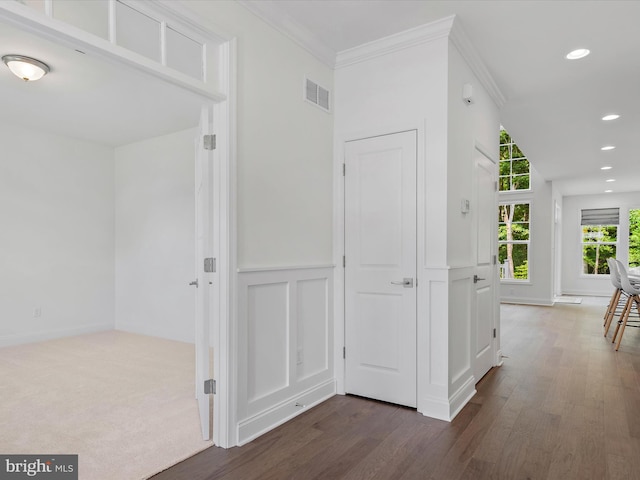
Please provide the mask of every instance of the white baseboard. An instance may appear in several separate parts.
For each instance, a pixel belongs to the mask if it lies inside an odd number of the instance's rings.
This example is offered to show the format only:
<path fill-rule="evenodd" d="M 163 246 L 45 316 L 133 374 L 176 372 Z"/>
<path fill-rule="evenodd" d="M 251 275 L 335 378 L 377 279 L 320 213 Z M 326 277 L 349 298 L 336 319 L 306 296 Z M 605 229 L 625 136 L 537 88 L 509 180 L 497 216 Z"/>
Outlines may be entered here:
<path fill-rule="evenodd" d="M 462 409 L 476 393 L 475 384 L 475 376 L 471 375 L 469 379 L 452 395 L 449 402 L 450 404 L 450 420 L 453 420 Z"/>
<path fill-rule="evenodd" d="M 601 297 L 610 297 L 613 290 L 613 286 L 610 286 L 611 291 L 605 291 L 607 292 L 599 291 L 573 290 L 566 290 L 562 292 L 563 293 L 557 296 L 561 296 L 563 295 L 578 296 Z"/>
<path fill-rule="evenodd" d="M 0 347 L 5 347 L 25 344 L 38 342 L 60 338 L 74 336 L 103 331 L 114 330 L 114 325 L 110 324 L 90 324 L 79 327 L 75 327 L 23 334 L 9 335 L 0 337 Z"/>
<path fill-rule="evenodd" d="M 500 303 L 515 304 L 523 305 L 546 306 L 553 306 L 553 299 L 536 298 L 518 297 L 500 297 Z"/>
<path fill-rule="evenodd" d="M 438 398 L 430 396 L 425 397 L 422 402 L 420 412 L 422 415 L 450 422 L 455 418 L 455 417 L 476 393 L 475 386 L 475 377 L 472 375 L 456 392 L 447 399 Z"/>
<path fill-rule="evenodd" d="M 327 381 L 290 398 L 260 413 L 238 423 L 238 447 L 249 442 L 326 400 L 330 398 L 336 394 L 336 387 L 334 378 Z"/>

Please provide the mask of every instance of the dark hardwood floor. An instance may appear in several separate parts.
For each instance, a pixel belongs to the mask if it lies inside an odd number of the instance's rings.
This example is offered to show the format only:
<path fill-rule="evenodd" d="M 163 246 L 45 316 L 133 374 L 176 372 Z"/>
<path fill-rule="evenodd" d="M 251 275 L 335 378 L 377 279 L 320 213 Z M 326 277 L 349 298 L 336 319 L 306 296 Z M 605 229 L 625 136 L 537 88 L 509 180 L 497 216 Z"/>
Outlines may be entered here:
<path fill-rule="evenodd" d="M 211 448 L 155 476 L 152 480 L 194 480 L 217 479 L 249 480 L 314 479 L 434 479 L 439 480 L 476 479 L 640 479 L 640 329 L 626 329 L 620 350 L 616 353 L 610 339 L 603 338 L 602 320 L 606 301 L 586 298 L 583 304 L 546 307 L 503 305 L 501 311 L 503 366 L 490 371 L 477 385 L 478 393 L 451 423 L 427 418 L 410 409 L 351 396 L 336 396 L 243 447 L 227 449 Z"/>

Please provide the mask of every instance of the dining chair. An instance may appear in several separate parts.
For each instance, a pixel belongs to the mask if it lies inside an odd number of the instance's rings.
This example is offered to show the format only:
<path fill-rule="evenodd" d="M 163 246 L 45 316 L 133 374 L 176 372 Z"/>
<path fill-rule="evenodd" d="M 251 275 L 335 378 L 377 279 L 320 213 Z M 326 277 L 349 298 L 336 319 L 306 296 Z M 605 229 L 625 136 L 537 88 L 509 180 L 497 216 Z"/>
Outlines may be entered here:
<path fill-rule="evenodd" d="M 625 305 L 613 335 L 612 343 L 617 342 L 615 350 L 618 351 L 631 311 L 635 303 L 636 310 L 640 313 L 640 285 L 635 285 L 631 283 L 625 266 L 617 260 L 615 260 L 620 276 L 622 288 L 627 297 Z M 618 338 L 618 332 L 620 336 Z"/>
<path fill-rule="evenodd" d="M 624 307 L 626 295 L 622 287 L 619 269 L 615 259 L 610 257 L 607 261 L 609 267 L 610 279 L 614 289 L 604 317 L 604 336 L 606 337 L 613 319 L 616 314 L 620 315 Z"/>

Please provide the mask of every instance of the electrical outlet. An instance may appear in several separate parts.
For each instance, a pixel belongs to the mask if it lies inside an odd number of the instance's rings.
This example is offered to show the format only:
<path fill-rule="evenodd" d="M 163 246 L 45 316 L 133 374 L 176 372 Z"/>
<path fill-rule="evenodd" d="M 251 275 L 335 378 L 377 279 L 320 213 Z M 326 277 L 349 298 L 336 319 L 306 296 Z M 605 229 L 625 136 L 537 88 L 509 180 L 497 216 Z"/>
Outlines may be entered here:
<path fill-rule="evenodd" d="M 301 365 L 303 362 L 303 352 L 302 348 L 299 348 L 297 351 L 297 358 L 296 356 L 297 365 Z"/>
<path fill-rule="evenodd" d="M 42 315 L 42 311 L 41 307 L 35 307 L 33 311 L 33 317 L 36 318 L 40 318 Z"/>

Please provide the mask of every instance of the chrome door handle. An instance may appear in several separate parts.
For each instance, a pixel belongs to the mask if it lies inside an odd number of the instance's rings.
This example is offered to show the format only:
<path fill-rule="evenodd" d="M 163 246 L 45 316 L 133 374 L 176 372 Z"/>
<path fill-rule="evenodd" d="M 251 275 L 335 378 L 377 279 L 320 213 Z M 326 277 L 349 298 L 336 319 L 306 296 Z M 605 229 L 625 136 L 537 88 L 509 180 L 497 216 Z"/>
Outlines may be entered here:
<path fill-rule="evenodd" d="M 197 289 L 199 285 L 198 279 L 195 280 L 189 283 L 189 286 L 195 286 Z"/>
<path fill-rule="evenodd" d="M 482 281 L 486 279 L 485 278 L 481 278 L 474 274 L 474 284 L 480 282 L 478 281 Z"/>
<path fill-rule="evenodd" d="M 405 278 L 401 281 L 391 281 L 391 284 L 396 285 L 400 285 L 404 287 L 405 288 L 412 288 L 413 286 L 413 278 Z"/>

